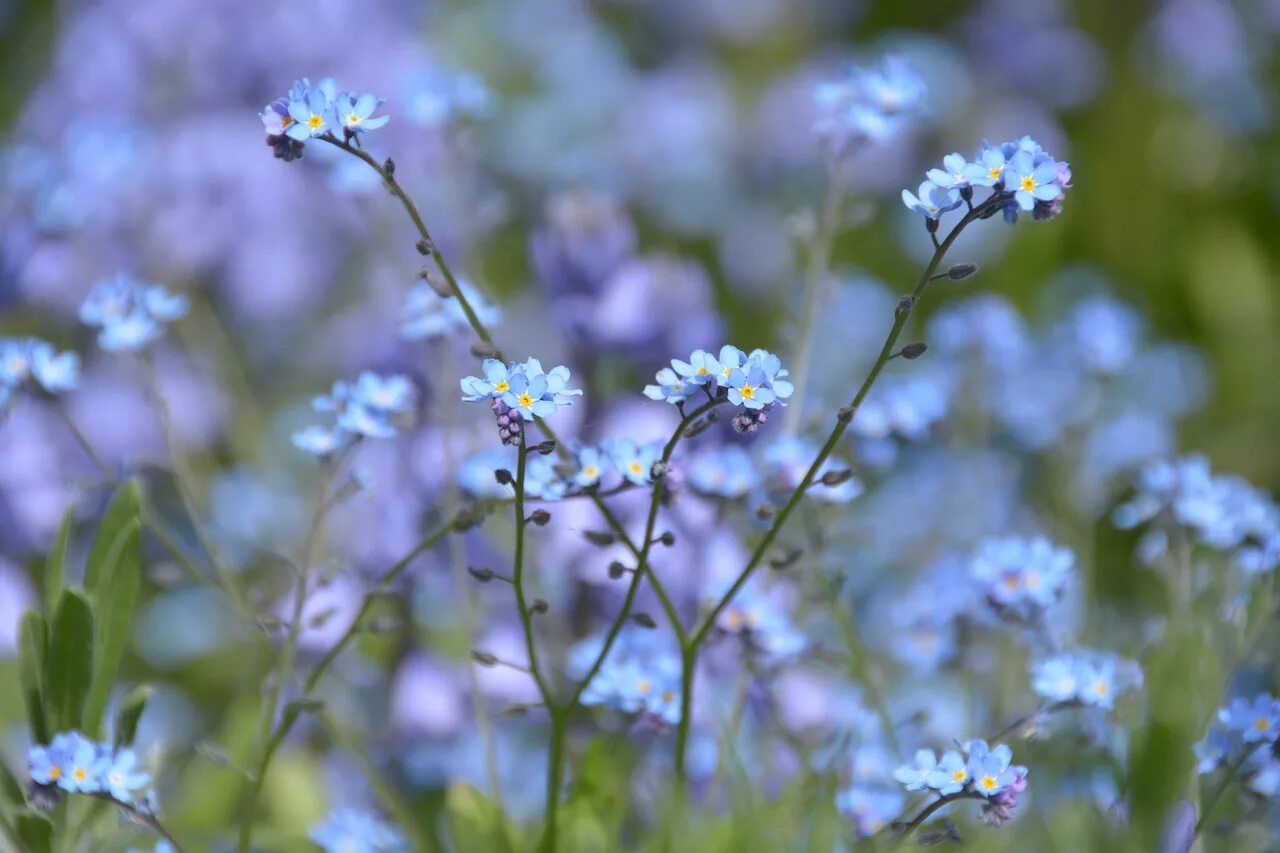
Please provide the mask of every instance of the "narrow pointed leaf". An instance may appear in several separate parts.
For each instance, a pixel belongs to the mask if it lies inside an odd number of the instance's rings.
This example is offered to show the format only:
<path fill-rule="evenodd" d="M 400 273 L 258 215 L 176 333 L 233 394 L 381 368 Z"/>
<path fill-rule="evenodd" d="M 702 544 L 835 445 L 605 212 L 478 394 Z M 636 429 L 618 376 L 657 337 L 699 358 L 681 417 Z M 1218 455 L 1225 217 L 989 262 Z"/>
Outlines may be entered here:
<path fill-rule="evenodd" d="M 15 822 L 18 834 L 29 853 L 49 853 L 52 849 L 53 827 L 50 819 L 42 815 L 28 813 L 17 815 Z"/>
<path fill-rule="evenodd" d="M 20 684 L 27 713 L 28 723 L 32 739 L 36 743 L 49 743 L 50 736 L 44 676 L 48 647 L 48 632 L 46 620 L 40 613 L 31 610 L 24 614 L 20 626 L 20 653 L 19 668 Z"/>
<path fill-rule="evenodd" d="M 95 657 L 92 684 L 83 712 L 83 728 L 92 737 L 99 737 L 104 712 L 126 647 L 132 635 L 133 615 L 141 582 L 140 522 L 136 518 L 126 523 L 117 536 L 117 540 L 105 557 L 97 577 L 97 587 L 91 591 L 96 617 Z"/>
<path fill-rule="evenodd" d="M 140 513 L 140 488 L 136 479 L 130 479 L 123 483 L 116 491 L 109 502 L 92 542 L 86 569 L 84 587 L 92 593 L 98 588 L 106 562 L 123 529 L 138 518 Z"/>
<path fill-rule="evenodd" d="M 64 586 L 66 556 L 68 551 L 71 530 L 74 519 L 74 508 L 69 506 L 64 514 L 62 523 L 55 543 L 47 558 L 43 581 L 44 603 L 45 613 L 51 615 L 54 611 Z"/>
<path fill-rule="evenodd" d="M 121 703 L 116 718 L 114 741 L 116 748 L 133 744 L 139 721 L 147 703 L 154 691 L 150 686 L 144 684 L 136 687 L 127 695 Z"/>
<path fill-rule="evenodd" d="M 94 619 L 90 602 L 83 592 L 68 588 L 62 593 L 51 627 L 45 673 L 48 706 L 52 723 L 58 731 L 80 728 L 85 701 L 90 689 L 93 670 L 94 646 Z"/>

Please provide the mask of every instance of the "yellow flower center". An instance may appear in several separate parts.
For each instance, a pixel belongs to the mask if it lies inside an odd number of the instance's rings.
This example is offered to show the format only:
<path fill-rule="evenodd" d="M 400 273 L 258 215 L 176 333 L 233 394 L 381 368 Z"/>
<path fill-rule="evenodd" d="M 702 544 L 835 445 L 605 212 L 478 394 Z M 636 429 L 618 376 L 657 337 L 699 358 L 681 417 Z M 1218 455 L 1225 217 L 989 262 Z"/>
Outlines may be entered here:
<path fill-rule="evenodd" d="M 51 780 L 52 781 L 56 781 L 61 778 L 63 772 L 61 767 L 58 765 L 52 765 L 49 769 L 48 774 Z"/>
<path fill-rule="evenodd" d="M 8 358 L 7 365 L 9 372 L 16 374 L 26 371 L 27 365 L 25 358 L 19 355 L 15 355 Z"/>
<path fill-rule="evenodd" d="M 756 387 L 749 385 L 744 385 L 741 389 L 741 394 L 744 399 L 753 399 L 756 392 Z"/>
<path fill-rule="evenodd" d="M 1106 696 L 1109 692 L 1110 686 L 1106 681 L 1100 680 L 1094 682 L 1093 687 L 1093 692 L 1100 697 Z"/>
<path fill-rule="evenodd" d="M 351 126 L 357 125 L 362 121 L 359 115 L 353 112 L 346 117 L 346 123 Z"/>
<path fill-rule="evenodd" d="M 648 680 L 642 680 L 636 684 L 637 692 L 643 695 L 648 695 L 652 690 L 652 683 Z"/>
<path fill-rule="evenodd" d="M 997 167 L 991 167 L 988 172 L 989 179 L 996 180 L 1001 178 L 1003 170 L 1002 166 Z"/>
<path fill-rule="evenodd" d="M 700 376 L 704 376 L 708 374 L 708 371 L 705 366 L 699 366 L 696 370 L 696 374 Z"/>
<path fill-rule="evenodd" d="M 1015 591 L 1019 588 L 1020 584 L 1017 574 L 1006 574 L 1003 579 L 1003 584 L 1006 589 L 1010 591 Z"/>
<path fill-rule="evenodd" d="M 951 775 L 951 781 L 954 783 L 963 783 L 967 777 L 967 772 L 963 769 L 956 769 Z"/>
<path fill-rule="evenodd" d="M 628 464 L 628 470 L 633 474 L 639 475 L 643 473 L 643 466 L 637 461 L 633 461 Z"/>
<path fill-rule="evenodd" d="M 1260 717 L 1255 722 L 1253 727 L 1260 732 L 1266 732 L 1270 726 L 1270 720 L 1265 717 Z"/>
<path fill-rule="evenodd" d="M 1035 572 L 1031 572 L 1026 575 L 1025 583 L 1028 589 L 1035 590 L 1040 588 L 1042 580 L 1039 574 Z"/>
<path fill-rule="evenodd" d="M 725 615 L 725 623 L 730 630 L 736 630 L 742 626 L 744 620 L 741 611 L 735 610 L 730 610 Z"/>
<path fill-rule="evenodd" d="M 308 127 L 313 130 L 316 130 L 323 126 L 324 122 L 323 116 L 316 114 L 312 114 L 307 121 Z"/>
<path fill-rule="evenodd" d="M 87 779 L 89 774 L 85 768 L 77 767 L 73 769 L 72 775 L 75 780 L 80 781 Z"/>
<path fill-rule="evenodd" d="M 675 699 L 673 691 L 668 690 L 663 692 L 662 697 L 664 703 L 670 703 Z"/>
<path fill-rule="evenodd" d="M 517 398 L 518 402 L 521 407 L 531 407 L 534 401 L 531 395 L 527 393 L 521 393 Z"/>
<path fill-rule="evenodd" d="M 496 383 L 494 387 L 496 392 L 503 393 L 508 391 L 510 387 L 508 381 L 501 381 Z"/>
<path fill-rule="evenodd" d="M 587 466 L 583 469 L 583 473 L 586 477 L 593 478 L 597 476 L 599 472 L 598 468 L 595 466 Z"/>
<path fill-rule="evenodd" d="M 1035 179 L 1029 175 L 1021 179 L 1020 186 L 1022 190 L 1029 192 L 1034 191 L 1037 187 Z"/>
<path fill-rule="evenodd" d="M 294 123 L 294 121 L 291 116 L 286 114 L 281 119 L 281 125 L 282 129 L 287 128 Z"/>
<path fill-rule="evenodd" d="M 992 790 L 997 787 L 997 781 L 995 777 L 987 775 L 988 776 L 983 776 L 980 782 L 981 787 L 985 790 Z"/>

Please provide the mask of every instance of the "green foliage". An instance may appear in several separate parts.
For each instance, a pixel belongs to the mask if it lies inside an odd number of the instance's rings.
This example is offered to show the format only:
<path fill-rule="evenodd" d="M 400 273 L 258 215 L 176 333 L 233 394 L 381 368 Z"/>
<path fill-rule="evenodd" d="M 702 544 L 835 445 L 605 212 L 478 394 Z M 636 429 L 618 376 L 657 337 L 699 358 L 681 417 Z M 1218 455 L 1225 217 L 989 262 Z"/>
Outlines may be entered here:
<path fill-rule="evenodd" d="M 509 824 L 500 806 L 472 786 L 460 782 L 449 787 L 446 797 L 446 810 L 449 829 L 454 842 L 454 849 L 461 851 L 488 851 L 492 853 L 512 853 L 523 848 L 518 842 L 519 837 L 514 827 Z"/>
<path fill-rule="evenodd" d="M 48 628 L 44 616 L 36 611 L 28 611 L 22 618 L 20 629 L 20 658 L 19 663 L 20 683 L 27 714 L 28 724 L 33 741 L 37 743 L 47 743 L 51 736 L 46 711 L 46 698 L 45 664 L 48 652 Z"/>
<path fill-rule="evenodd" d="M 89 599 L 83 592 L 68 588 L 61 594 L 52 624 L 44 676 L 47 691 L 46 700 L 48 714 L 56 731 L 78 729 L 81 725 L 86 700 L 89 694 L 93 672 L 95 635 L 93 611 Z"/>
<path fill-rule="evenodd" d="M 17 816 L 15 822 L 18 834 L 29 853 L 51 853 L 53 846 L 53 824 L 49 818 L 39 814 L 31 813 L 25 813 Z"/>
<path fill-rule="evenodd" d="M 63 589 L 65 581 L 65 565 L 71 530 L 74 519 L 74 506 L 69 506 L 66 510 L 54 545 L 47 558 L 43 580 L 44 606 L 46 614 L 53 612 Z"/>
<path fill-rule="evenodd" d="M 141 582 L 140 524 L 136 516 L 127 520 L 114 536 L 114 543 L 106 553 L 103 564 L 95 568 L 91 562 L 88 574 L 96 580 L 88 590 L 94 603 L 97 620 L 95 667 L 91 689 L 85 706 L 84 721 L 86 732 L 91 737 L 98 737 L 104 711 L 117 675 L 126 644 L 131 635 L 132 619 Z M 98 534 L 99 539 L 109 532 L 105 521 Z"/>
<path fill-rule="evenodd" d="M 144 684 L 136 687 L 123 699 L 117 712 L 114 739 L 114 743 L 117 748 L 122 746 L 131 745 L 135 739 L 138 723 L 147 703 L 154 692 L 150 686 Z"/>

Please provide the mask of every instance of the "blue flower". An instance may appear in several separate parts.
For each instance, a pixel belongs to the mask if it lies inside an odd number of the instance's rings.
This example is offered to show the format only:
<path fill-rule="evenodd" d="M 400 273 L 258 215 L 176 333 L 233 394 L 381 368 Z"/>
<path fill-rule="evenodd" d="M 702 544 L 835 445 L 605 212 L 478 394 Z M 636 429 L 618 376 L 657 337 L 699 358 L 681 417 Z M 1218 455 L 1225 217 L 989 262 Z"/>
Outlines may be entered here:
<path fill-rule="evenodd" d="M 316 397 L 312 403 L 313 410 L 334 415 L 333 424 L 310 426 L 293 434 L 293 443 L 297 448 L 324 458 L 344 448 L 360 437 L 389 438 L 398 434 L 400 425 L 411 417 L 416 405 L 417 391 L 411 380 L 401 375 L 382 375 L 366 370 L 352 383 L 342 380 L 335 382 L 329 394 Z"/>
<path fill-rule="evenodd" d="M 485 399 L 496 399 L 509 391 L 512 374 L 518 370 L 515 364 L 508 365 L 496 359 L 485 359 L 482 364 L 483 379 L 472 376 L 464 377 L 460 383 L 464 401 L 473 402 Z"/>
<path fill-rule="evenodd" d="M 637 713 L 673 725 L 679 720 L 681 688 L 681 662 L 679 656 L 666 639 L 653 632 L 641 629 L 627 629 L 619 634 L 597 675 L 582 693 L 582 704 L 589 706 L 602 705 L 630 713 Z M 592 638 L 577 645 L 570 655 L 571 670 L 584 674 L 599 653 L 602 642 L 600 638 Z"/>
<path fill-rule="evenodd" d="M 396 828 L 369 813 L 352 809 L 332 811 L 323 821 L 311 828 L 308 836 L 311 841 L 322 848 L 327 853 L 400 853 L 409 849 L 406 840 Z"/>
<path fill-rule="evenodd" d="M 995 187 L 1003 184 L 1005 170 L 1008 164 L 1003 149 L 997 146 L 993 146 L 984 141 L 974 161 L 966 166 L 965 174 L 969 183 L 976 186 Z"/>
<path fill-rule="evenodd" d="M 292 443 L 299 449 L 316 456 L 323 457 L 330 456 L 349 445 L 352 439 L 351 434 L 337 426 L 327 427 L 316 425 L 312 425 L 294 433 L 292 437 Z"/>
<path fill-rule="evenodd" d="M 1236 739 L 1231 734 L 1224 730 L 1212 727 L 1206 734 L 1205 738 L 1195 744 L 1193 749 L 1197 760 L 1197 773 L 1202 774 L 1209 774 L 1225 763 L 1236 743 Z"/>
<path fill-rule="evenodd" d="M 387 123 L 389 116 L 371 117 L 374 110 L 384 102 L 369 92 L 356 97 L 349 93 L 344 92 L 339 94 L 333 102 L 333 124 L 342 127 L 345 133 L 355 134 L 378 129 Z"/>
<path fill-rule="evenodd" d="M 150 781 L 150 774 L 136 770 L 137 756 L 132 750 L 125 747 L 116 751 L 102 771 L 102 783 L 108 793 L 119 802 L 132 803 L 134 792 L 145 789 Z"/>
<path fill-rule="evenodd" d="M 1021 619 L 1036 619 L 1062 595 L 1074 568 L 1074 556 L 1069 549 L 1057 547 L 1042 537 L 1027 539 L 1013 537 L 983 540 L 971 562 L 971 573 L 989 604 L 1002 614 Z"/>
<path fill-rule="evenodd" d="M 161 286 L 140 283 L 124 273 L 95 284 L 79 311 L 80 320 L 86 325 L 100 329 L 98 339 L 100 346 L 109 351 L 129 351 L 142 349 L 162 337 L 165 325 L 185 316 L 188 310 L 188 303 L 185 297 L 170 293 Z"/>
<path fill-rule="evenodd" d="M 532 498 L 553 501 L 563 498 L 568 491 L 569 484 L 557 469 L 558 462 L 554 457 L 537 454 L 527 459 L 524 486 L 526 495 Z"/>
<path fill-rule="evenodd" d="M 658 401 L 664 401 L 674 405 L 685 401 L 691 393 L 695 392 L 698 386 L 681 377 L 673 368 L 662 368 L 655 375 L 656 384 L 646 385 L 643 391 L 646 397 Z"/>
<path fill-rule="evenodd" d="M 795 628 L 776 600 L 757 583 L 753 582 L 744 587 L 718 616 L 716 626 L 725 632 L 745 635 L 755 649 L 774 660 L 790 658 L 799 654 L 807 644 L 805 636 Z"/>
<path fill-rule="evenodd" d="M 912 765 L 902 765 L 894 771 L 894 778 L 905 786 L 908 791 L 920 791 L 930 786 L 926 780 L 938 770 L 938 760 L 936 754 L 931 750 L 922 749 L 915 752 Z"/>
<path fill-rule="evenodd" d="M 1272 695 L 1263 693 L 1256 696 L 1249 700 L 1242 698 L 1235 699 L 1226 707 L 1219 710 L 1218 719 L 1227 730 L 1238 734 L 1245 743 L 1275 742 L 1280 735 L 1280 703 Z"/>
<path fill-rule="evenodd" d="M 953 750 L 945 753 L 934 769 L 926 775 L 926 785 L 944 796 L 961 791 L 971 778 L 969 767 L 964 757 L 957 752 Z"/>
<path fill-rule="evenodd" d="M 970 163 L 960 153 L 950 153 L 943 158 L 943 169 L 934 168 L 927 171 L 926 176 L 930 182 L 944 189 L 958 189 L 972 185 L 969 175 L 972 171 Z"/>
<path fill-rule="evenodd" d="M 1139 686 L 1142 681 L 1142 671 L 1136 663 L 1107 654 L 1088 650 L 1078 650 L 1056 655 L 1038 662 L 1032 666 L 1032 685 L 1037 694 L 1051 701 L 1060 703 L 1075 702 L 1085 705 L 1109 709 L 1113 707 L 1116 695 L 1129 687 Z"/>
<path fill-rule="evenodd" d="M 975 740 L 966 744 L 967 766 L 974 790 L 985 797 L 994 797 L 1020 777 L 1026 775 L 1025 768 L 1011 766 L 1012 753 L 1007 745 L 1001 743 L 992 750 L 985 741 Z"/>
<path fill-rule="evenodd" d="M 21 390 L 23 386 L 32 381 L 45 391 L 54 394 L 73 389 L 77 386 L 79 378 L 79 356 L 72 352 L 58 353 L 50 344 L 35 338 L 18 339 L 0 339 L 0 396 L 5 399 Z M 0 398 L 0 409 L 5 401 Z"/>
<path fill-rule="evenodd" d="M 575 459 L 577 466 L 577 470 L 573 477 L 574 484 L 580 488 L 587 488 L 597 485 L 605 472 L 608 460 L 598 447 L 586 446 L 580 446 L 575 449 Z"/>
<path fill-rule="evenodd" d="M 80 737 L 77 733 L 61 733 L 54 736 L 49 746 L 33 745 L 28 752 L 28 763 L 29 773 L 34 782 L 43 785 L 56 785 L 61 786 L 63 778 L 70 773 L 73 754 Z"/>
<path fill-rule="evenodd" d="M 1020 209 L 1024 211 L 1032 211 L 1038 202 L 1048 202 L 1059 198 L 1063 191 L 1056 181 L 1058 177 L 1058 165 L 1050 156 L 1039 160 L 1030 152 L 1022 150 L 1013 156 L 1005 171 L 1006 186 L 1014 193 L 1014 197 Z"/>
<path fill-rule="evenodd" d="M 899 816 L 905 804 L 905 798 L 898 790 L 856 782 L 852 785 L 838 791 L 835 797 L 835 806 L 840 813 L 851 822 L 857 835 L 864 838 L 876 835 Z"/>
<path fill-rule="evenodd" d="M 58 787 L 68 792 L 91 793 L 102 791 L 104 787 L 103 773 L 110 761 L 109 757 L 105 756 L 100 745 L 78 733 L 69 733 L 69 741 L 66 747 L 68 757 L 66 770 L 57 781 Z"/>
<path fill-rule="evenodd" d="M 814 89 L 814 101 L 819 115 L 814 127 L 815 133 L 839 153 L 868 142 L 886 141 L 897 134 L 910 119 L 922 112 L 926 91 L 924 81 L 904 59 L 898 56 L 889 56 L 877 67 L 850 68 L 842 80 L 821 83 Z"/>
<path fill-rule="evenodd" d="M 672 366 L 677 374 L 689 382 L 698 385 L 703 385 L 716 382 L 723 369 L 721 363 L 710 353 L 704 350 L 698 349 L 692 353 L 688 362 L 672 359 Z"/>
<path fill-rule="evenodd" d="M 745 449 L 738 445 L 728 445 L 699 453 L 688 465 L 687 473 L 694 488 L 705 494 L 728 498 L 743 498 L 760 486 L 761 478 L 757 466 Z"/>
<path fill-rule="evenodd" d="M 567 367 L 559 366 L 546 373 L 537 359 L 531 358 L 522 364 L 510 363 L 505 365 L 494 359 L 488 359 L 483 364 L 484 378 L 469 376 L 461 380 L 463 400 L 471 402 L 487 399 L 499 400 L 509 410 L 515 410 L 525 420 L 552 415 L 558 408 L 573 404 L 571 398 L 582 394 L 581 390 L 568 388 L 570 373 Z"/>
<path fill-rule="evenodd" d="M 777 401 L 778 397 L 763 366 L 751 359 L 745 367 L 736 369 L 729 376 L 727 396 L 731 403 L 743 406 L 748 409 L 760 410 Z"/>
<path fill-rule="evenodd" d="M 292 120 L 284 131 L 289 138 L 299 142 L 331 131 L 336 120 L 332 109 L 335 96 L 331 81 L 323 81 L 315 87 L 305 87 L 305 91 L 299 89 L 299 84 L 295 83 L 288 105 L 288 115 Z"/>
<path fill-rule="evenodd" d="M 937 220 L 942 214 L 959 206 L 963 202 L 957 190 L 941 187 L 931 181 L 927 180 L 919 185 L 917 195 L 906 189 L 902 190 L 902 200 L 907 207 L 922 214 L 929 220 Z"/>
<path fill-rule="evenodd" d="M 654 464 L 660 460 L 663 447 L 659 441 L 640 446 L 632 439 L 610 439 L 603 443 L 603 450 L 615 468 L 628 481 L 636 485 L 647 485 L 651 480 L 651 474 Z"/>

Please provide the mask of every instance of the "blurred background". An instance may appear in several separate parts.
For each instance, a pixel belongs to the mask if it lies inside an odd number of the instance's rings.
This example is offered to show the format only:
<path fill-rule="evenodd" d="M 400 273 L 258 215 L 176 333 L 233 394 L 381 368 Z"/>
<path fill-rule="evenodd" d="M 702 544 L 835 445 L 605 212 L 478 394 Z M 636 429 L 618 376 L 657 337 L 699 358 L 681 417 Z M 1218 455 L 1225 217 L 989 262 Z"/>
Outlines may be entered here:
<path fill-rule="evenodd" d="M 365 368 L 410 375 L 423 393 L 421 427 L 356 454 L 362 491 L 336 510 L 325 536 L 326 585 L 302 644 L 314 656 L 346 629 L 366 585 L 470 494 L 485 492 L 496 446 L 488 412 L 456 403 L 456 381 L 476 368 L 456 320 L 406 341 L 404 301 L 421 263 L 411 225 L 365 165 L 315 142 L 295 164 L 273 159 L 257 114 L 303 75 L 378 94 L 391 121 L 366 142 L 377 158 L 390 156 L 447 258 L 503 314 L 495 332 L 506 352 L 569 365 L 587 396 L 566 418 L 566 435 L 658 437 L 671 427 L 670 411 L 638 393 L 667 359 L 725 342 L 793 354 L 807 241 L 829 176 L 815 125 L 814 85 L 890 53 L 903 56 L 927 83 L 926 107 L 890 140 L 862 149 L 840 176 L 849 202 L 833 250 L 800 432 L 816 440 L 879 346 L 896 294 L 909 289 L 931 248 L 917 217 L 897 200 L 947 153 L 1030 133 L 1075 172 L 1063 214 L 1051 223 L 985 224 L 961 240 L 950 259 L 980 264 L 977 277 L 937 286 L 914 333 L 932 346 L 920 369 L 964 350 L 946 331 L 967 316 L 998 363 L 999 399 L 980 401 L 948 376 L 946 411 L 845 447 L 869 492 L 836 522 L 822 560 L 892 682 L 915 667 L 881 642 L 888 575 L 911 576 L 989 533 L 1042 530 L 1075 549 L 1088 583 L 1075 618 L 1099 643 L 1142 658 L 1145 612 L 1163 595 L 1106 516 L 1142 460 L 1191 450 L 1273 492 L 1280 487 L 1280 288 L 1277 0 L 990 0 L 983 2 L 813 0 L 546 0 L 419 2 L 220 0 L 0 1 L 0 335 L 34 334 L 85 355 L 81 387 L 65 399 L 70 415 L 112 467 L 143 473 L 158 508 L 194 552 L 199 540 L 179 501 L 162 427 L 134 361 L 98 351 L 75 311 L 94 283 L 123 270 L 189 296 L 193 310 L 156 349 L 159 390 L 173 411 L 172 435 L 198 486 L 195 507 L 263 620 L 286 610 L 290 576 L 275 556 L 299 549 L 319 484 L 314 460 L 292 447 L 289 435 L 311 421 L 310 398 Z M 391 627 L 343 659 L 327 698 L 348 722 L 354 749 L 309 728 L 278 759 L 264 799 L 269 849 L 290 849 L 331 805 L 379 801 L 361 762 L 430 805 L 449 781 L 507 777 L 507 811 L 534 818 L 542 795 L 517 783 L 541 762 L 537 719 L 492 720 L 502 758 L 496 775 L 475 732 L 476 695 L 491 713 L 531 695 L 518 671 L 471 669 L 469 647 L 521 654 L 509 602 L 485 589 L 464 619 L 455 603 L 474 594 L 452 565 L 505 560 L 507 531 L 497 520 L 416 564 Z M 213 589 L 189 584 L 150 542 L 149 579 L 125 674 L 160 688 L 143 730 L 175 828 L 213 839 L 233 817 L 273 649 L 271 625 L 255 633 Z M 69 503 L 77 506 L 79 553 L 107 493 L 95 470 L 46 401 L 19 400 L 0 423 L 0 724 L 14 750 L 23 742 L 14 657 L 17 616 L 38 594 L 38 569 Z M 573 533 L 596 521 L 566 504 L 539 551 L 548 598 L 576 615 L 548 643 L 566 650 L 616 605 L 600 556 Z M 689 535 L 671 560 L 685 607 L 741 561 L 750 512 L 729 518 L 708 506 L 671 521 Z M 1075 310 L 1082 296 L 1109 296 L 1132 307 L 1125 371 L 1096 387 L 1053 359 L 1063 335 L 1096 333 Z M 965 722 L 978 731 L 1019 708 L 1012 675 L 987 661 L 996 690 L 966 704 Z M 999 294 L 1012 318 L 973 296 Z M 942 741 L 968 734 L 939 724 Z"/>

